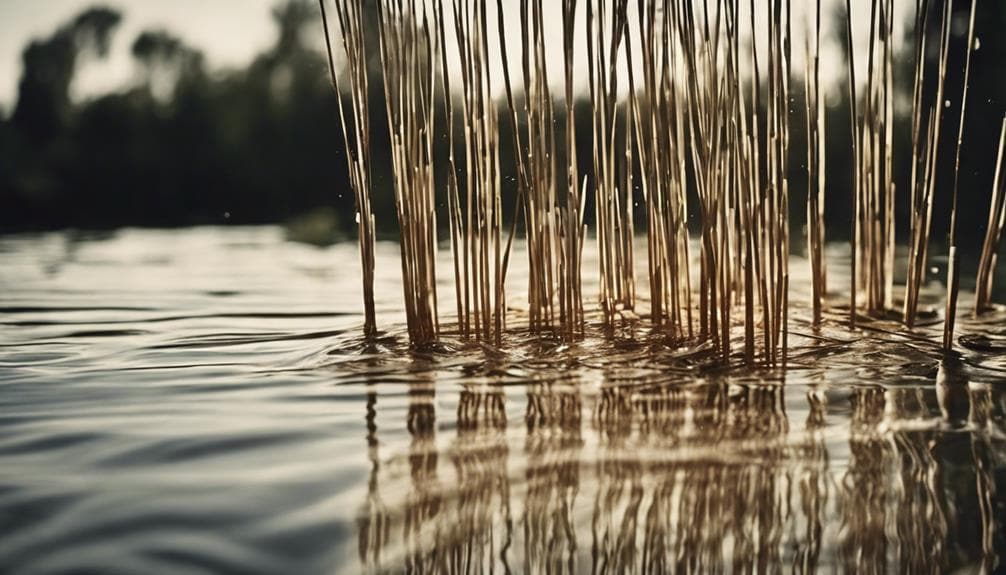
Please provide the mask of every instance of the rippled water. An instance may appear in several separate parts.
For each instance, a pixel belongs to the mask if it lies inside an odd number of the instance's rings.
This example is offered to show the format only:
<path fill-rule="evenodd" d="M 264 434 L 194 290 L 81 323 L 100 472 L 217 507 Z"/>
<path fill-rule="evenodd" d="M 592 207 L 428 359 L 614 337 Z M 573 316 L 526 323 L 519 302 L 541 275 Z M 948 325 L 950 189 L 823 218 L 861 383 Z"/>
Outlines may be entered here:
<path fill-rule="evenodd" d="M 230 228 L 0 237 L 0 573 L 129 572 L 325 573 L 362 571 L 595 573 L 738 570 L 918 571 L 1003 568 L 1006 540 L 1006 407 L 1003 315 L 961 325 L 967 346 L 959 359 L 940 362 L 938 317 L 912 335 L 893 322 L 869 321 L 855 334 L 835 325 L 815 332 L 799 305 L 794 311 L 789 369 L 776 371 L 710 368 L 701 349 L 673 350 L 643 325 L 629 323 L 608 334 L 593 326 L 587 340 L 569 347 L 511 334 L 504 351 L 462 343 L 448 335 L 441 350 L 410 353 L 405 338 L 395 245 L 379 245 L 377 291 L 381 339 L 362 341 L 357 254 L 352 244 L 318 248 L 287 242 L 279 228 Z M 441 309 L 452 309 L 448 284 L 443 285 Z M 512 286 L 521 286 L 522 270 L 514 265 Z"/>

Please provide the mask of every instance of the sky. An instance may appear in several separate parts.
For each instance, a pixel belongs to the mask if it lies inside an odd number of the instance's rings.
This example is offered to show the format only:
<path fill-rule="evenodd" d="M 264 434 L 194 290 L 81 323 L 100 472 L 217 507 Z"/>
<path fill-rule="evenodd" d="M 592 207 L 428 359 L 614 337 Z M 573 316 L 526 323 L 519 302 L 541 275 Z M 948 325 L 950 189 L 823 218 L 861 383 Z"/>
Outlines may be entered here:
<path fill-rule="evenodd" d="M 205 53 L 211 68 L 241 67 L 247 64 L 255 55 L 268 48 L 275 41 L 275 28 L 271 19 L 271 9 L 277 0 L 107 0 L 106 4 L 121 11 L 125 19 L 116 34 L 111 57 L 105 61 L 90 62 L 79 73 L 73 87 L 74 98 L 84 98 L 119 88 L 134 80 L 136 71 L 129 52 L 130 44 L 140 31 L 152 28 L 166 28 Z M 0 0 L 0 110 L 9 113 L 15 102 L 21 70 L 21 51 L 31 39 L 48 37 L 54 30 L 85 8 L 102 0 Z M 546 26 L 554 26 L 555 33 L 547 38 L 551 79 L 559 90 L 562 81 L 561 28 L 560 1 L 547 0 L 543 3 Z M 810 2 L 795 0 L 793 4 L 794 38 L 794 72 L 803 70 L 803 7 Z M 516 15 L 516 1 L 506 0 L 511 69 L 519 69 L 519 21 Z M 853 4 L 857 22 L 863 22 L 855 36 L 865 36 L 869 15 L 869 1 L 855 0 Z M 826 48 L 822 65 L 825 77 L 837 75 L 835 66 L 843 61 L 833 48 Z M 586 49 L 578 51 L 575 73 L 580 90 L 586 90 Z M 582 46 L 585 41 L 583 25 L 584 2 L 580 2 L 577 42 Z M 448 38 L 449 60 L 456 61 L 456 48 Z M 489 10 L 489 28 L 496 29 L 495 10 Z M 502 71 L 497 68 L 493 84 L 501 86 Z M 499 60 L 499 50 L 491 43 L 491 58 Z M 861 49 L 859 56 L 865 65 L 865 49 Z M 905 0 L 896 0 L 902 6 L 912 3 Z M 824 0 L 832 4 L 842 0 Z"/>
<path fill-rule="evenodd" d="M 44 38 L 85 8 L 100 3 L 120 10 L 125 17 L 116 35 L 111 57 L 106 61 L 89 63 L 74 86 L 75 95 L 85 96 L 120 87 L 132 79 L 135 72 L 129 53 L 130 45 L 140 31 L 152 28 L 167 28 L 190 44 L 203 50 L 212 67 L 231 67 L 244 65 L 256 54 L 267 48 L 276 39 L 269 9 L 276 0 L 105 0 L 0 0 L 0 107 L 9 111 L 16 99 L 17 87 L 21 72 L 21 51 L 32 38 Z"/>

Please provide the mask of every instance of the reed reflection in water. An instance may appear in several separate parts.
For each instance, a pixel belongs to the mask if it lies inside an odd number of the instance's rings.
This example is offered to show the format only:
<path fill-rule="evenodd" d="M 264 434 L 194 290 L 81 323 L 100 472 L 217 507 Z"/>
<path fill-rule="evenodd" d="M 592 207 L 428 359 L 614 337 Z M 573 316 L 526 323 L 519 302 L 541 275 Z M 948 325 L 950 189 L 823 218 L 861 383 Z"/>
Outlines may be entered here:
<path fill-rule="evenodd" d="M 409 385 L 407 454 L 380 453 L 379 398 L 371 392 L 367 404 L 368 443 L 372 464 L 367 502 L 359 507 L 359 561 L 367 570 L 441 573 L 524 572 L 574 573 L 772 571 L 932 572 L 965 567 L 990 571 L 1002 565 L 996 553 L 1004 546 L 1002 504 L 996 499 L 997 477 L 1004 465 L 1006 398 L 1000 388 L 964 381 L 963 372 L 945 363 L 940 369 L 937 388 L 861 386 L 840 390 L 828 387 L 822 373 L 795 384 L 769 380 L 718 379 L 690 386 L 638 385 L 611 373 L 596 385 L 573 378 L 524 386 L 470 385 L 455 394 L 457 406 L 437 399 L 434 378 Z"/>

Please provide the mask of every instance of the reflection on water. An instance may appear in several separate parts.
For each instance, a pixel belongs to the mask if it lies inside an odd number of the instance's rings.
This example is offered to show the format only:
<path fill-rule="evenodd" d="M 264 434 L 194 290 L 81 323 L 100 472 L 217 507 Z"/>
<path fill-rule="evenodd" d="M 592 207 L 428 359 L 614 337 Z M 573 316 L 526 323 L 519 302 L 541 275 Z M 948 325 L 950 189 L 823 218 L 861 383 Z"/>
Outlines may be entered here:
<path fill-rule="evenodd" d="M 851 572 L 926 571 L 966 567 L 991 571 L 1002 564 L 996 552 L 1004 546 L 1002 505 L 996 498 L 996 468 L 1002 476 L 1006 446 L 1002 432 L 1006 397 L 998 388 L 950 378 L 935 389 L 856 386 L 839 398 L 815 384 L 795 390 L 780 385 L 721 382 L 676 389 L 637 389 L 619 382 L 603 385 L 596 396 L 584 397 L 576 385 L 529 385 L 521 391 L 491 386 L 461 389 L 456 410 L 439 413 L 431 385 L 410 387 L 408 474 L 385 471 L 375 459 L 366 504 L 359 509 L 360 563 L 369 568 L 441 573 L 508 572 L 605 573 L 754 571 L 838 569 Z M 519 393 L 525 394 L 520 421 L 509 421 L 505 405 Z M 368 403 L 368 443 L 380 438 L 374 403 Z M 401 505 L 378 505 L 383 493 L 400 493 Z M 437 428 L 451 435 L 438 456 Z"/>
<path fill-rule="evenodd" d="M 445 339 L 442 349 L 420 353 L 407 349 L 396 264 L 377 266 L 378 318 L 391 329 L 371 343 L 359 338 L 358 280 L 338 267 L 356 259 L 355 247 L 343 244 L 321 249 L 287 243 L 275 228 L 121 232 L 92 239 L 51 235 L 0 239 L 0 572 L 211 572 L 620 573 L 778 571 L 920 572 L 1006 569 L 1006 400 L 1003 314 L 981 324 L 962 314 L 960 355 L 944 358 L 939 348 L 940 322 L 932 317 L 914 334 L 886 321 L 863 321 L 861 330 L 851 334 L 839 320 L 818 331 L 807 325 L 807 310 L 794 303 L 789 368 L 770 371 L 708 365 L 704 348 L 671 348 L 659 334 L 630 322 L 607 334 L 595 326 L 586 340 L 567 345 L 511 333 L 504 351 Z M 517 256 L 510 274 L 516 286 L 527 280 Z M 398 247 L 381 244 L 378 261 L 392 261 Z M 841 267 L 828 273 L 842 285 Z"/>

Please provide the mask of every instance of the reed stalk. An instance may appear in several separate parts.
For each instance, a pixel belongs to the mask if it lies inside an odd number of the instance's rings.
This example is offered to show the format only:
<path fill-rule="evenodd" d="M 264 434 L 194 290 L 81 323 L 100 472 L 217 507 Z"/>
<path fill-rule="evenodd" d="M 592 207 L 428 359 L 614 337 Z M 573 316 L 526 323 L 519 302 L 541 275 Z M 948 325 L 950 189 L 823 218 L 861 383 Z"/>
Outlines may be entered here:
<path fill-rule="evenodd" d="M 433 147 L 434 129 L 434 97 L 436 58 L 436 36 L 431 32 L 426 5 L 420 6 L 417 0 L 394 0 L 378 3 L 380 49 L 387 116 L 391 134 L 392 175 L 400 234 L 401 261 L 408 327 L 411 344 L 422 346 L 436 342 L 439 334 L 439 321 L 437 311 L 436 276 L 437 230 L 434 185 Z"/>
<path fill-rule="evenodd" d="M 924 96 L 923 91 L 924 71 L 925 39 L 928 17 L 928 0 L 922 0 L 917 18 L 920 25 L 916 30 L 921 36 L 918 42 L 916 75 L 915 114 L 916 119 L 913 131 L 913 159 L 911 211 L 910 247 L 904 307 L 904 321 L 909 328 L 913 327 L 916 319 L 921 285 L 925 277 L 929 235 L 931 226 L 933 201 L 936 185 L 936 171 L 944 105 L 945 82 L 950 40 L 951 19 L 953 0 L 947 0 L 942 11 L 939 66 L 935 99 L 923 116 L 922 111 Z"/>
<path fill-rule="evenodd" d="M 444 105 L 448 137 L 448 180 L 447 184 L 449 233 L 455 282 L 456 312 L 459 334 L 463 337 L 469 337 L 471 330 L 471 322 L 466 298 L 469 294 L 468 280 L 461 262 L 464 257 L 463 221 L 461 215 L 458 174 L 458 167 L 455 155 L 455 131 L 454 100 L 451 88 L 446 46 L 446 17 L 442 0 L 438 0 L 434 7 L 440 51 L 441 74 Z"/>
<path fill-rule="evenodd" d="M 807 125 L 807 172 L 808 192 L 807 215 L 807 235 L 808 257 L 811 270 L 812 293 L 811 294 L 812 320 L 815 326 L 821 323 L 826 289 L 826 268 L 824 255 L 825 237 L 824 197 L 825 193 L 825 104 L 820 82 L 820 58 L 822 17 L 821 0 L 815 0 L 815 19 L 812 50 L 809 34 L 806 46 L 805 94 Z"/>
<path fill-rule="evenodd" d="M 623 129 L 619 138 L 618 89 L 617 64 L 626 29 L 628 0 L 592 0 L 587 3 L 586 26 L 590 95 L 593 114 L 593 162 L 600 286 L 600 301 L 606 323 L 612 323 L 620 311 L 633 309 L 635 304 L 634 270 L 632 265 L 633 215 L 632 189 L 621 182 L 630 182 L 633 163 L 631 156 L 631 130 Z M 616 153 L 625 148 L 625 154 Z"/>
<path fill-rule="evenodd" d="M 769 90 L 771 103 L 769 118 L 771 127 L 769 131 L 771 170 L 770 175 L 769 229 L 770 245 L 775 248 L 770 254 L 771 269 L 774 273 L 772 292 L 773 297 L 772 306 L 773 316 L 771 325 L 772 339 L 769 351 L 769 361 L 774 365 L 785 362 L 787 345 L 789 303 L 789 176 L 790 98 L 791 26 L 790 22 L 791 8 L 790 0 L 770 0 L 771 10 L 769 63 L 770 67 Z"/>
<path fill-rule="evenodd" d="M 756 48 L 758 33 L 755 23 L 755 3 L 750 3 L 750 27 L 752 38 L 751 69 L 752 73 L 750 130 L 743 114 L 738 138 L 743 142 L 738 161 L 747 165 L 745 181 L 741 186 L 741 232 L 747 238 L 744 257 L 745 337 L 745 359 L 752 362 L 755 348 L 754 337 L 758 320 L 754 308 L 755 295 L 759 304 L 764 360 L 767 365 L 777 365 L 785 362 L 787 342 L 789 307 L 789 169 L 791 26 L 790 22 L 791 6 L 788 0 L 771 0 L 768 5 L 766 72 L 766 98 L 763 104 L 760 92 L 762 66 Z M 738 90 L 741 111 L 747 107 L 743 92 Z"/>
<path fill-rule="evenodd" d="M 976 296 L 974 310 L 976 316 L 982 315 L 990 308 L 991 296 L 999 246 L 1006 218 L 1006 177 L 1003 172 L 1003 159 L 1006 154 L 1006 116 L 1003 117 L 1001 127 L 989 214 L 983 246 L 979 262 L 976 283 Z"/>
<path fill-rule="evenodd" d="M 688 240 L 687 221 L 686 176 L 679 143 L 684 141 L 684 125 L 676 115 L 677 96 L 677 82 L 671 68 L 678 42 L 676 26 L 668 26 L 658 17 L 657 2 L 637 2 L 637 26 L 639 49 L 633 50 L 631 34 L 627 34 L 627 51 L 630 57 L 638 51 L 641 61 L 642 85 L 638 87 L 635 78 L 635 63 L 630 60 L 629 71 L 630 96 L 633 101 L 631 122 L 638 148 L 642 191 L 647 215 L 647 246 L 651 309 L 650 318 L 655 327 L 666 326 L 670 335 L 680 340 L 691 336 L 690 327 L 683 321 L 682 306 L 690 308 L 689 267 L 686 257 Z M 673 8 L 666 1 L 661 4 L 661 13 L 667 16 Z"/>
<path fill-rule="evenodd" d="M 862 117 L 858 119 L 856 134 L 858 141 L 855 169 L 857 176 L 857 251 L 854 255 L 860 271 L 857 288 L 865 293 L 867 311 L 874 314 L 884 313 L 892 304 L 895 228 L 894 214 L 893 145 L 893 0 L 874 0 L 871 4 L 867 80 Z"/>
<path fill-rule="evenodd" d="M 579 178 L 575 110 L 575 99 L 573 91 L 573 73 L 575 49 L 574 38 L 578 0 L 563 0 L 562 13 L 563 29 L 564 92 L 566 111 L 565 138 L 567 162 L 566 195 L 566 204 L 563 212 L 563 271 L 560 275 L 563 279 L 563 313 L 566 337 L 571 339 L 576 335 L 583 336 L 584 314 L 582 291 L 582 255 L 584 236 L 584 208 L 585 194 L 581 193 Z"/>
<path fill-rule="evenodd" d="M 571 271 L 567 263 L 570 259 L 566 253 L 567 244 L 561 240 L 568 220 L 561 216 L 557 196 L 558 178 L 554 129 L 553 100 L 549 86 L 544 41 L 545 33 L 541 0 L 520 0 L 522 78 L 524 97 L 521 111 L 526 121 L 523 135 L 510 77 L 505 32 L 499 31 L 508 106 L 513 124 L 515 153 L 517 160 L 518 186 L 522 188 L 523 208 L 529 268 L 528 302 L 529 306 L 529 326 L 532 333 L 547 332 L 567 336 L 571 331 L 566 324 L 574 319 L 563 292 L 570 282 L 559 277 Z M 498 19 L 502 23 L 504 19 L 502 0 L 497 0 Z"/>
<path fill-rule="evenodd" d="M 364 38 L 361 6 L 357 1 L 335 0 L 336 12 L 349 81 L 350 110 L 348 114 L 344 108 L 343 95 L 336 70 L 332 36 L 324 0 L 319 0 L 326 45 L 326 51 L 331 81 L 336 94 L 350 183 L 354 194 L 358 237 L 361 261 L 364 303 L 364 332 L 369 338 L 377 334 L 374 297 L 375 243 L 375 220 L 371 207 L 371 193 L 370 114 L 368 100 L 367 52 Z"/>
<path fill-rule="evenodd" d="M 791 133 L 807 129 L 807 241 L 811 272 L 813 324 L 823 323 L 827 285 L 825 253 L 825 98 L 821 78 L 822 0 L 813 2 L 814 24 L 808 27 L 804 76 L 806 125 L 795 129 L 792 120 L 792 0 L 748 0 L 748 22 L 742 22 L 741 0 L 638 0 L 630 18 L 628 0 L 587 0 L 585 24 L 593 139 L 591 184 L 595 194 L 600 309 L 607 327 L 636 308 L 634 190 L 638 180 L 646 223 L 647 272 L 651 326 L 674 343 L 709 344 L 723 362 L 732 361 L 735 330 L 743 329 L 743 360 L 747 364 L 785 365 L 789 332 Z M 495 1 L 506 108 L 516 162 L 516 211 L 504 243 L 500 177 L 500 121 L 491 74 L 487 6 L 477 0 L 452 0 L 448 16 L 444 0 L 432 3 L 434 30 L 424 0 L 390 0 L 378 4 L 380 48 L 410 340 L 418 346 L 435 342 L 440 334 L 436 287 L 437 224 L 433 153 L 436 88 L 442 89 L 448 134 L 446 198 L 459 335 L 502 346 L 506 325 L 505 282 L 513 240 L 521 217 L 528 244 L 528 330 L 568 341 L 583 335 L 586 316 L 581 285 L 586 186 L 577 162 L 574 96 L 575 25 L 579 0 L 562 0 L 565 170 L 557 166 L 557 110 L 546 58 L 545 0 L 519 0 L 521 70 L 511 75 L 503 0 Z M 864 89 L 857 84 L 851 0 L 845 0 L 853 166 L 849 326 L 855 328 L 859 311 L 881 315 L 892 308 L 895 240 L 894 129 L 894 0 L 871 0 Z M 916 2 L 915 87 L 912 97 L 912 162 L 909 189 L 911 228 L 903 318 L 910 328 L 914 324 L 926 268 L 949 60 L 952 2 L 943 3 L 938 14 L 939 64 L 935 81 L 925 82 L 930 0 Z M 344 108 L 327 17 L 324 21 L 330 73 L 337 93 L 348 166 L 359 213 L 367 334 L 373 334 L 373 216 L 370 209 L 370 166 L 366 63 L 360 2 L 335 0 L 349 80 L 349 105 Z M 976 5 L 972 3 L 955 155 L 944 348 L 951 348 L 958 294 L 957 199 Z M 1006 183 L 1002 169 L 1006 132 L 1004 117 L 988 227 L 979 266 L 975 314 L 988 309 L 999 240 L 1006 220 Z M 691 269 L 688 194 L 698 199 L 697 278 Z M 461 72 L 458 84 L 448 76 L 447 17 L 452 16 Z M 627 61 L 629 97 L 619 98 L 619 64 Z M 742 46 L 741 31 L 749 26 L 751 49 Z M 465 158 L 456 156 L 456 135 Z"/>
<path fill-rule="evenodd" d="M 465 197 L 463 214 L 458 210 L 455 226 L 461 231 L 464 255 L 462 274 L 465 286 L 465 326 L 464 331 L 477 339 L 501 345 L 505 324 L 505 274 L 511 241 L 507 242 L 506 255 L 502 243 L 502 212 L 500 188 L 499 139 L 498 117 L 489 70 L 486 8 L 483 2 L 471 0 L 454 0 L 452 5 L 461 69 L 465 151 Z"/>
<path fill-rule="evenodd" d="M 965 68 L 961 100 L 961 109 L 958 128 L 958 135 L 955 148 L 954 171 L 954 181 L 952 191 L 952 201 L 950 217 L 949 242 L 949 254 L 947 272 L 947 291 L 943 343 L 944 350 L 949 351 L 953 346 L 953 335 L 956 316 L 959 287 L 959 262 L 957 256 L 957 212 L 960 163 L 960 154 L 964 131 L 971 64 L 971 57 L 974 46 L 975 17 L 978 0 L 972 0 L 970 10 L 965 62 Z"/>
<path fill-rule="evenodd" d="M 722 13 L 718 4 L 712 28 L 710 24 L 708 5 L 700 14 L 702 21 L 698 22 L 692 4 L 682 3 L 675 13 L 685 69 L 687 130 L 690 141 L 690 157 L 695 188 L 698 193 L 701 223 L 699 282 L 699 338 L 712 341 L 725 357 L 729 352 L 729 341 L 721 328 L 729 325 L 730 300 L 726 292 L 730 285 L 726 279 L 729 244 L 726 218 L 728 209 L 726 187 L 727 182 L 720 177 L 727 156 L 725 146 L 720 144 L 726 135 L 726 116 L 729 112 L 721 84 L 718 54 L 721 47 Z"/>

